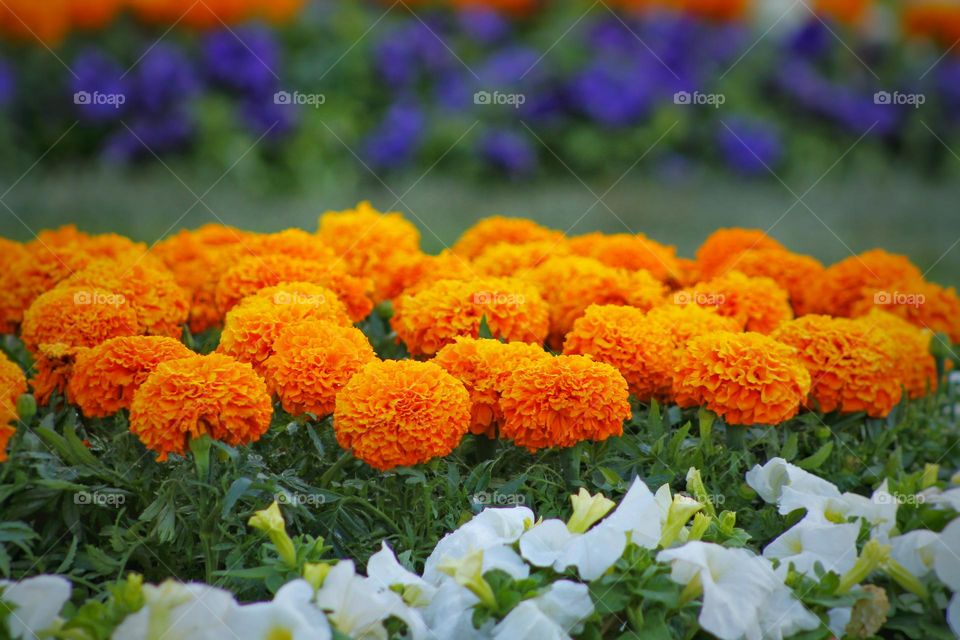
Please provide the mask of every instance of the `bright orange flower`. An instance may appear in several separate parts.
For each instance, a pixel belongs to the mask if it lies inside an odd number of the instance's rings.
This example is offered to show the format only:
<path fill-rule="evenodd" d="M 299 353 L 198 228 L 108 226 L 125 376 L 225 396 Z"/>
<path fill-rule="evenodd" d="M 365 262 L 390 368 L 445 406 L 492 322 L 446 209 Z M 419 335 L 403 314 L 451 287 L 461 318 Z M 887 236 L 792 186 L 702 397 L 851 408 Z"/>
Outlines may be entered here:
<path fill-rule="evenodd" d="M 309 282 L 329 288 L 346 306 L 353 321 L 360 321 L 369 314 L 373 307 L 373 303 L 368 294 L 372 292 L 372 281 L 347 275 L 341 265 L 274 254 L 262 256 L 253 256 L 240 260 L 221 277 L 216 290 L 216 300 L 221 311 L 226 313 L 244 298 L 264 288 L 288 282 Z"/>
<path fill-rule="evenodd" d="M 77 27 L 85 29 L 97 29 L 109 25 L 126 5 L 127 0 L 69 0 L 69 15 L 71 23 Z"/>
<path fill-rule="evenodd" d="M 674 368 L 674 398 L 681 407 L 703 406 L 723 417 L 730 425 L 777 425 L 795 416 L 811 388 L 811 377 L 794 349 L 762 334 L 715 332 L 692 338 L 681 352 Z"/>
<path fill-rule="evenodd" d="M 815 258 L 778 249 L 754 249 L 739 253 L 726 264 L 718 270 L 719 275 L 734 270 L 751 277 L 765 277 L 774 280 L 780 287 L 788 292 L 791 305 L 796 316 L 814 312 L 815 300 L 819 293 L 817 284 L 822 278 L 826 268 Z"/>
<path fill-rule="evenodd" d="M 478 278 L 464 281 L 442 280 L 421 290 L 414 295 L 404 294 L 399 298 L 390 324 L 412 355 L 432 355 L 459 336 L 478 337 L 482 320 L 485 317 L 493 337 L 507 340 L 542 344 L 548 332 L 548 308 L 533 284 L 521 280 L 509 278 Z"/>
<path fill-rule="evenodd" d="M 255 442 L 269 429 L 272 417 L 272 402 L 264 381 L 249 364 L 239 362 L 223 354 L 214 353 L 206 356 L 196 355 L 160 363 L 134 394 L 130 415 L 130 430 L 150 449 L 158 453 L 158 460 L 165 461 L 170 453 L 184 454 L 190 440 L 206 435 L 234 446 Z"/>
<path fill-rule="evenodd" d="M 306 0 L 260 0 L 255 3 L 259 14 L 263 15 L 266 20 L 274 24 L 283 24 L 292 21 L 303 9 L 306 3 Z"/>
<path fill-rule="evenodd" d="M 130 303 L 120 294 L 107 290 L 82 287 L 58 287 L 38 297 L 25 313 L 21 330 L 21 338 L 28 349 L 36 355 L 41 344 L 62 344 L 72 347 L 93 347 L 113 337 L 138 335 L 141 329 L 137 314 Z"/>
<path fill-rule="evenodd" d="M 540 241 L 521 244 L 498 243 L 492 246 L 479 255 L 473 262 L 473 267 L 478 274 L 497 277 L 521 277 L 527 272 L 537 267 L 551 257 L 571 255 L 570 247 L 564 242 Z"/>
<path fill-rule="evenodd" d="M 930 350 L 933 334 L 928 330 L 922 329 L 891 313 L 875 308 L 861 318 L 862 322 L 887 334 L 894 349 L 895 369 L 910 397 L 915 399 L 926 395 L 937 388 L 937 379 L 936 362 Z"/>
<path fill-rule="evenodd" d="M 21 323 L 25 311 L 39 295 L 51 289 L 64 279 L 88 264 L 91 259 L 74 244 L 63 247 L 51 245 L 43 246 L 37 240 L 23 245 L 25 253 L 16 252 L 0 271 L 0 325 L 5 329 L 5 333 L 10 332 Z"/>
<path fill-rule="evenodd" d="M 702 282 L 675 293 L 672 299 L 674 303 L 682 306 L 692 304 L 707 307 L 713 307 L 722 316 L 734 318 L 743 329 L 768 334 L 782 323 L 793 318 L 793 314 L 789 301 L 787 291 L 779 287 L 774 280 L 764 277 L 748 277 L 737 271 L 732 271 L 706 282 Z"/>
<path fill-rule="evenodd" d="M 528 219 L 520 218 L 511 218 L 500 216 L 492 216 L 481 220 L 465 231 L 451 250 L 455 253 L 473 260 L 489 248 L 499 243 L 520 244 L 542 241 L 561 243 L 565 240 L 561 232 L 546 228 Z"/>
<path fill-rule="evenodd" d="M 396 253 L 391 254 L 382 266 L 383 282 L 382 289 L 385 294 L 396 292 L 393 296 L 386 296 L 391 299 L 396 307 L 402 294 L 413 295 L 442 280 L 471 280 L 481 275 L 466 258 L 446 250 L 437 255 Z M 375 279 L 380 276 L 373 274 Z"/>
<path fill-rule="evenodd" d="M 876 308 L 901 317 L 917 327 L 948 335 L 953 343 L 960 343 L 960 301 L 954 288 L 945 288 L 921 279 L 896 283 L 881 289 L 867 286 L 862 290 L 862 298 L 850 306 L 850 314 L 854 317 L 860 316 Z"/>
<path fill-rule="evenodd" d="M 16 423 L 18 419 L 17 404 L 18 398 L 27 391 L 26 378 L 22 369 L 0 351 L 0 463 L 7 460 L 7 446 L 10 439 L 16 432 Z"/>
<path fill-rule="evenodd" d="M 380 213 L 367 201 L 363 201 L 354 208 L 342 211 L 326 211 L 319 219 L 318 235 L 323 243 L 332 249 L 335 255 L 346 263 L 348 271 L 354 275 L 372 277 L 386 257 L 396 252 L 416 252 L 420 250 L 420 234 L 417 228 L 398 212 Z"/>
<path fill-rule="evenodd" d="M 136 390 L 161 362 L 188 357 L 194 354 L 184 345 L 173 338 L 156 336 L 135 336 L 114 338 L 78 353 L 74 362 L 67 389 L 70 400 L 78 406 L 85 416 L 93 418 L 110 416 L 123 409 L 129 408 Z"/>
<path fill-rule="evenodd" d="M 308 320 L 287 326 L 281 330 L 273 344 L 273 354 L 262 365 L 269 390 L 279 397 L 285 410 L 292 415 L 311 413 L 320 418 L 333 414 L 337 394 L 362 367 L 377 358 L 366 336 L 359 329 L 326 321 Z"/>
<path fill-rule="evenodd" d="M 449 454 L 458 446 L 470 425 L 470 397 L 462 383 L 433 362 L 403 361 L 372 361 L 352 378 L 337 396 L 334 417 L 334 428 L 339 445 L 371 466 L 382 471 L 401 466 L 410 466 Z"/>
<path fill-rule="evenodd" d="M 75 347 L 60 343 L 40 345 L 35 355 L 36 358 L 30 380 L 30 386 L 39 407 L 47 405 L 54 393 L 66 394 L 68 383 L 72 374 L 73 365 L 77 356 L 88 347 Z"/>
<path fill-rule="evenodd" d="M 0 6 L 0 32 L 12 38 L 29 42 L 40 43 L 52 47 L 59 45 L 70 29 L 69 0 L 47 0 L 40 2 L 33 0 L 5 0 Z"/>
<path fill-rule="evenodd" d="M 608 364 L 597 362 L 586 356 L 566 355 L 537 361 L 518 368 L 503 382 L 500 401 L 503 418 L 499 435 L 531 451 L 551 447 L 569 447 L 586 440 L 599 441 L 622 434 L 623 422 L 631 417 L 627 382 L 617 370 Z"/>
<path fill-rule="evenodd" d="M 873 0 L 816 0 L 813 7 L 817 14 L 831 18 L 839 23 L 854 26 L 862 24 L 867 17 L 872 4 Z"/>
<path fill-rule="evenodd" d="M 467 337 L 458 337 L 455 342 L 447 345 L 438 351 L 433 361 L 462 382 L 470 393 L 471 407 L 471 433 L 496 438 L 496 425 L 502 421 L 502 412 L 499 405 L 500 391 L 505 380 L 515 369 L 536 361 L 550 358 L 549 354 L 537 345 L 519 342 L 505 343 L 492 339 L 478 339 Z"/>
<path fill-rule="evenodd" d="M 680 277 L 680 265 L 677 260 L 675 247 L 661 244 L 641 234 L 628 234 L 624 233 L 614 234 L 592 233 L 570 239 L 569 243 L 571 250 L 575 254 L 593 258 L 608 266 L 632 271 L 645 270 L 662 282 L 677 282 Z"/>
<path fill-rule="evenodd" d="M 290 228 L 280 232 L 268 234 L 251 234 L 241 243 L 234 247 L 234 259 L 237 260 L 254 256 L 265 256 L 281 254 L 288 257 L 310 260 L 332 265 L 338 261 L 337 254 L 318 237 L 301 229 Z"/>
<path fill-rule="evenodd" d="M 103 260 L 139 264 L 157 269 L 165 269 L 162 261 L 152 253 L 145 243 L 135 242 L 126 237 L 111 233 L 88 236 L 84 236 L 75 243 L 92 261 Z"/>
<path fill-rule="evenodd" d="M 872 299 L 872 292 L 881 290 L 891 291 L 900 283 L 922 280 L 922 273 L 906 257 L 889 253 L 881 249 L 875 249 L 845 259 L 827 268 L 817 286 L 819 295 L 813 302 L 818 313 L 842 317 L 852 317 L 854 305 L 865 299 Z"/>
<path fill-rule="evenodd" d="M 577 256 L 550 258 L 526 276 L 539 287 L 544 298 L 550 306 L 550 345 L 557 349 L 561 347 L 565 336 L 571 329 L 575 320 L 580 317 L 590 304 L 608 304 L 633 306 L 644 310 L 648 310 L 663 303 L 666 287 L 646 271 L 631 272 L 606 266 L 594 259 Z"/>
<path fill-rule="evenodd" d="M 813 380 L 806 406 L 826 412 L 839 411 L 846 413 L 863 411 L 872 417 L 885 417 L 900 400 L 902 393 L 900 376 L 896 368 L 896 347 L 888 335 L 864 321 L 818 315 L 808 315 L 782 325 L 773 335 L 776 340 L 795 349 Z"/>
<path fill-rule="evenodd" d="M 708 279 L 721 272 L 722 268 L 738 255 L 748 250 L 775 249 L 786 251 L 784 246 L 761 230 L 757 229 L 731 228 L 721 228 L 709 235 L 696 252 L 696 258 L 700 279 Z"/>
<path fill-rule="evenodd" d="M 952 48 L 960 38 L 960 6 L 951 0 L 916 0 L 904 4 L 902 16 L 903 29 L 908 35 L 931 39 L 946 48 Z"/>
<path fill-rule="evenodd" d="M 344 326 L 350 326 L 351 321 L 345 307 L 331 290 L 311 283 L 292 282 L 262 289 L 255 294 L 245 299 L 228 312 L 219 345 L 218 351 L 232 356 L 240 361 L 250 363 L 261 373 L 264 361 L 273 354 L 273 345 L 282 329 L 292 324 L 308 319 L 325 320 Z"/>
<path fill-rule="evenodd" d="M 677 305 L 665 305 L 652 309 L 647 315 L 649 319 L 670 333 L 679 348 L 683 347 L 687 341 L 694 337 L 718 331 L 739 332 L 743 329 L 736 319 L 723 316 L 713 307 L 703 307 L 696 305 L 681 306 Z"/>
<path fill-rule="evenodd" d="M 186 292 L 179 287 L 171 273 L 162 266 L 155 268 L 137 262 L 97 260 L 60 283 L 57 288 L 95 288 L 110 291 L 120 295 L 137 314 L 139 325 L 138 333 L 176 338 L 180 338 L 189 313 L 189 299 Z"/>

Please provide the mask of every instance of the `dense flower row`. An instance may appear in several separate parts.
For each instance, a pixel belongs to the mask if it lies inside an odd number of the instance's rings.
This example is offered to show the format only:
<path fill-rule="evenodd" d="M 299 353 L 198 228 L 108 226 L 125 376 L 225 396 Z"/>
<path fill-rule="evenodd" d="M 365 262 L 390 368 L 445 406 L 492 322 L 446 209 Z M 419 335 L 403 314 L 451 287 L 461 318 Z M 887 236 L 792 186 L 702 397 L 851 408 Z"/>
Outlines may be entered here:
<path fill-rule="evenodd" d="M 57 576 L 39 576 L 16 583 L 0 583 L 0 610 L 9 609 L 5 625 L 15 640 L 60 630 L 58 637 L 88 639 L 92 623 L 111 640 L 179 639 L 324 640 L 335 632 L 354 638 L 388 638 L 401 629 L 412 639 L 563 639 L 578 635 L 610 614 L 596 605 L 626 581 L 659 574 L 676 589 L 658 594 L 664 620 L 673 618 L 687 605 L 695 605 L 699 627 L 722 640 L 783 638 L 827 628 L 834 637 L 871 638 L 884 627 L 893 593 L 924 601 L 953 592 L 945 613 L 950 627 L 960 637 L 960 488 L 928 487 L 921 497 L 948 516 L 942 531 L 897 529 L 898 502 L 883 483 L 870 497 L 840 492 L 836 486 L 777 457 L 747 473 L 747 485 L 782 514 L 805 514 L 758 555 L 736 543 L 736 513 L 716 510 L 698 470 L 689 469 L 686 494 L 672 494 L 668 484 L 653 492 L 637 478 L 619 504 L 583 490 L 571 497 L 572 512 L 568 520 L 537 518 L 528 507 L 489 508 L 439 541 L 419 574 L 402 565 L 386 542 L 369 560 L 365 578 L 350 560 L 310 563 L 299 560 L 297 544 L 289 535 L 277 502 L 250 518 L 250 525 L 268 535 L 275 555 L 299 576 L 278 588 L 272 601 L 239 605 L 230 593 L 206 584 L 169 581 L 153 587 L 134 574 L 116 587 L 107 603 L 92 602 L 60 614 L 71 593 L 71 583 Z M 665 585 L 650 581 L 645 594 Z"/>
<path fill-rule="evenodd" d="M 364 202 L 357 209 L 323 214 L 317 233 L 291 229 L 269 235 L 214 225 L 178 233 L 151 248 L 114 235 L 89 236 L 70 227 L 45 232 L 27 244 L 4 240 L 0 276 L 0 322 L 5 333 L 15 332 L 34 359 L 29 385 L 41 406 L 62 395 L 90 419 L 130 410 L 130 429 L 163 460 L 205 435 L 233 444 L 255 442 L 270 427 L 274 396 L 288 413 L 308 420 L 331 416 L 339 444 L 378 470 L 413 465 L 453 452 L 467 433 L 508 440 L 532 451 L 621 435 L 633 399 L 708 408 L 731 425 L 779 425 L 803 410 L 886 416 L 903 398 L 918 398 L 937 388 L 937 369 L 931 349 L 960 341 L 960 300 L 954 290 L 929 283 L 908 259 L 876 249 L 825 267 L 811 257 L 796 255 L 759 230 L 722 229 L 709 236 L 692 261 L 644 235 L 590 234 L 570 239 L 529 220 L 491 217 L 470 228 L 451 249 L 435 257 L 419 250 L 419 231 L 398 213 L 381 214 Z M 415 359 L 382 361 L 360 327 L 370 314 L 389 319 L 397 340 Z M 23 371 L 3 358 L 4 426 L 14 421 L 16 400 L 27 389 Z M 185 324 L 194 335 L 214 328 L 221 331 L 215 354 L 196 354 L 179 341 Z"/>

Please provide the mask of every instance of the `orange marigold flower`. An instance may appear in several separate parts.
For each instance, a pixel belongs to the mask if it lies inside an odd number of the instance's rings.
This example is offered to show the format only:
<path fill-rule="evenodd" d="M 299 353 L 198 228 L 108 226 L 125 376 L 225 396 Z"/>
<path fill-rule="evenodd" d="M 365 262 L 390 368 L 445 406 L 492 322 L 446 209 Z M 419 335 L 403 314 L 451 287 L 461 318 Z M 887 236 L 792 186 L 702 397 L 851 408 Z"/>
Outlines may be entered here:
<path fill-rule="evenodd" d="M 551 257 L 570 255 L 571 251 L 565 242 L 540 241 L 521 244 L 500 243 L 492 246 L 479 255 L 473 262 L 473 267 L 478 274 L 497 277 L 520 277 L 529 271 L 537 267 Z"/>
<path fill-rule="evenodd" d="M 747 333 L 715 332 L 692 338 L 681 352 L 674 368 L 674 398 L 681 407 L 703 406 L 723 417 L 730 425 L 776 425 L 795 416 L 811 388 L 811 377 L 794 349 L 762 334 Z"/>
<path fill-rule="evenodd" d="M 417 228 L 398 212 L 380 213 L 367 201 L 362 201 L 353 209 L 341 211 L 326 211 L 319 219 L 318 235 L 323 242 L 333 250 L 337 257 L 345 262 L 350 274 L 372 277 L 385 257 L 396 252 L 418 252 L 420 248 L 420 234 Z"/>
<path fill-rule="evenodd" d="M 757 229 L 731 228 L 722 228 L 712 233 L 699 248 L 696 253 L 697 268 L 702 279 L 710 278 L 722 271 L 722 267 L 741 253 L 749 250 L 774 249 L 786 251 L 784 246 L 761 230 Z"/>
<path fill-rule="evenodd" d="M 741 252 L 718 270 L 719 274 L 731 271 L 738 271 L 750 277 L 765 277 L 774 280 L 780 287 L 788 292 L 790 302 L 795 314 L 799 316 L 814 312 L 816 297 L 819 293 L 817 284 L 823 276 L 825 269 L 821 262 L 811 257 L 777 249 L 757 249 Z"/>
<path fill-rule="evenodd" d="M 551 447 L 570 447 L 584 440 L 599 441 L 622 434 L 623 422 L 631 416 L 627 382 L 614 367 L 579 355 L 564 355 L 536 361 L 516 369 L 503 383 L 500 401 L 503 418 L 500 431 L 501 437 L 512 440 L 518 445 L 531 451 Z"/>
<path fill-rule="evenodd" d="M 936 362 L 930 351 L 930 344 L 933 337 L 932 332 L 918 327 L 894 314 L 878 309 L 874 309 L 860 319 L 868 326 L 877 328 L 891 338 L 890 342 L 894 349 L 895 368 L 910 398 L 919 398 L 937 389 L 937 377 Z"/>
<path fill-rule="evenodd" d="M 66 394 L 74 362 L 78 354 L 82 353 L 88 347 L 75 347 L 60 343 L 40 345 L 35 354 L 36 358 L 30 380 L 30 386 L 38 405 L 43 406 L 47 405 L 54 393 Z"/>
<path fill-rule="evenodd" d="M 53 245 L 43 246 L 38 240 L 23 245 L 24 253 L 18 252 L 10 257 L 10 262 L 5 262 L 0 273 L 0 323 L 6 330 L 20 325 L 24 312 L 35 300 L 38 296 L 50 290 L 61 281 L 84 267 L 90 262 L 90 258 L 76 245 L 59 246 Z"/>
<path fill-rule="evenodd" d="M 853 306 L 862 300 L 871 298 L 873 291 L 883 290 L 891 291 L 900 283 L 922 280 L 922 273 L 906 257 L 889 253 L 881 249 L 875 249 L 845 259 L 827 268 L 817 285 L 818 295 L 814 305 L 818 313 L 842 317 L 853 317 Z"/>
<path fill-rule="evenodd" d="M 498 216 L 492 216 L 480 220 L 464 232 L 452 248 L 452 252 L 471 259 L 476 258 L 489 248 L 499 243 L 516 244 L 522 244 L 541 241 L 560 243 L 564 242 L 564 235 L 560 232 L 546 228 L 529 219 Z"/>
<path fill-rule="evenodd" d="M 573 238 L 569 242 L 572 253 L 593 258 L 608 266 L 625 269 L 629 271 L 645 270 L 662 282 L 677 282 L 680 277 L 680 265 L 677 260 L 675 247 L 661 244 L 641 234 L 605 234 L 597 232 Z"/>
<path fill-rule="evenodd" d="M 946 288 L 920 279 L 909 281 L 903 281 L 883 289 L 868 287 L 864 288 L 862 298 L 850 306 L 851 317 L 860 316 L 875 308 L 894 314 L 906 320 L 917 327 L 948 335 L 953 343 L 960 343 L 960 300 L 954 287 Z"/>
<path fill-rule="evenodd" d="M 678 347 L 682 347 L 689 340 L 694 337 L 718 331 L 739 332 L 743 329 L 736 319 L 723 316 L 713 307 L 703 307 L 696 305 L 680 306 L 676 305 L 665 305 L 652 309 L 646 316 L 652 321 L 671 334 Z"/>
<path fill-rule="evenodd" d="M 263 368 L 268 388 L 280 398 L 283 408 L 292 415 L 311 413 L 318 417 L 325 417 L 333 413 L 337 394 L 362 367 L 377 358 L 366 336 L 359 329 L 326 321 L 311 320 L 296 323 L 282 329 L 273 344 L 273 354 L 264 363 Z"/>
<path fill-rule="evenodd" d="M 67 389 L 70 400 L 78 406 L 85 416 L 93 418 L 110 416 L 123 409 L 129 408 L 136 390 L 161 362 L 187 357 L 194 355 L 187 347 L 175 339 L 158 336 L 135 336 L 110 339 L 90 349 L 85 349 L 76 355 Z"/>
<path fill-rule="evenodd" d="M 154 267 L 134 262 L 97 260 L 60 283 L 59 288 L 97 288 L 114 292 L 122 296 L 137 314 L 139 325 L 138 333 L 176 338 L 180 337 L 189 313 L 189 299 L 185 291 L 179 287 L 173 276 L 164 266 Z"/>
<path fill-rule="evenodd" d="M 459 444 L 470 426 L 470 397 L 462 383 L 433 362 L 404 361 L 372 361 L 352 378 L 337 396 L 333 422 L 338 444 L 371 466 L 382 471 L 401 466 L 410 466 L 450 454 Z"/>
<path fill-rule="evenodd" d="M 264 381 L 249 364 L 239 362 L 223 354 L 214 353 L 206 356 L 196 355 L 160 363 L 134 394 L 130 414 L 130 430 L 150 449 L 159 453 L 158 460 L 165 461 L 170 453 L 185 454 L 189 440 L 207 435 L 234 446 L 257 441 L 269 429 L 272 416 L 272 402 Z"/>
<path fill-rule="evenodd" d="M 706 307 L 714 307 L 720 315 L 735 319 L 742 329 L 768 334 L 782 323 L 793 318 L 793 312 L 789 302 L 788 293 L 773 280 L 765 277 L 749 277 L 737 271 L 732 271 L 706 282 L 702 282 L 674 294 L 673 299 L 674 304 L 683 305 L 695 304 Z"/>
<path fill-rule="evenodd" d="M 72 347 L 93 347 L 113 337 L 138 335 L 141 329 L 137 314 L 130 303 L 120 294 L 107 290 L 83 287 L 58 287 L 39 296 L 25 312 L 21 332 L 21 338 L 28 349 L 35 354 L 41 344 L 62 344 Z"/>
<path fill-rule="evenodd" d="M 412 295 L 405 294 L 399 298 L 390 324 L 412 355 L 432 355 L 459 336 L 478 337 L 482 320 L 485 317 L 493 337 L 513 341 L 542 343 L 548 332 L 548 308 L 533 284 L 521 280 L 508 278 L 478 278 L 464 281 L 442 280 Z"/>
<path fill-rule="evenodd" d="M 413 254 L 392 254 L 384 263 L 384 271 L 393 273 L 394 288 L 402 286 L 395 296 L 391 298 L 396 306 L 402 294 L 413 295 L 442 280 L 471 280 L 480 275 L 469 260 L 464 257 L 446 250 L 437 255 L 420 254 L 414 258 Z"/>
<path fill-rule="evenodd" d="M 344 326 L 350 326 L 351 322 L 346 308 L 331 290 L 311 283 L 293 282 L 262 289 L 244 300 L 228 312 L 217 351 L 228 354 L 241 361 L 251 363 L 258 371 L 262 371 L 262 363 L 273 354 L 273 345 L 283 327 L 308 319 L 325 320 Z"/>
<path fill-rule="evenodd" d="M 538 285 L 544 298 L 550 306 L 550 345 L 558 349 L 575 322 L 591 304 L 608 304 L 634 306 L 645 311 L 662 304 L 666 290 L 665 286 L 645 271 L 630 272 L 609 267 L 591 258 L 576 256 L 569 256 L 550 259 L 528 274 L 528 278 Z"/>
<path fill-rule="evenodd" d="M 18 398 L 27 391 L 26 378 L 22 368 L 0 351 L 0 462 L 7 461 L 7 444 L 16 431 L 15 423 L 18 421 L 17 402 Z"/>
<path fill-rule="evenodd" d="M 141 264 L 149 267 L 163 270 L 164 266 L 161 260 L 151 252 L 145 243 L 135 242 L 123 236 L 112 233 L 84 237 L 77 243 L 82 251 L 93 261 L 102 260 Z"/>
<path fill-rule="evenodd" d="M 807 315 L 782 325 L 772 336 L 780 342 L 796 349 L 801 360 L 813 379 L 806 406 L 826 412 L 839 411 L 846 413 L 863 411 L 872 417 L 885 417 L 900 400 L 902 393 L 901 382 L 894 356 L 896 347 L 885 333 L 863 321 L 817 315 Z"/>
<path fill-rule="evenodd" d="M 317 236 L 298 228 L 291 228 L 280 232 L 269 234 L 252 234 L 241 243 L 234 247 L 234 259 L 240 259 L 253 256 L 284 255 L 290 257 L 327 263 L 334 263 L 337 259 L 337 255 Z"/>
<path fill-rule="evenodd" d="M 529 363 L 551 357 L 541 346 L 522 342 L 502 343 L 498 340 L 458 337 L 455 342 L 440 349 L 433 361 L 462 382 L 470 393 L 471 407 L 471 433 L 496 438 L 496 425 L 502 421 L 502 412 L 499 405 L 500 391 L 505 380 L 515 369 Z"/>
<path fill-rule="evenodd" d="M 288 282 L 310 282 L 331 289 L 346 306 L 353 321 L 360 321 L 369 314 L 374 304 L 368 295 L 372 289 L 372 282 L 346 274 L 341 265 L 280 255 L 244 257 L 224 274 L 217 285 L 216 298 L 218 306 L 224 314 L 244 298 L 262 289 Z"/>

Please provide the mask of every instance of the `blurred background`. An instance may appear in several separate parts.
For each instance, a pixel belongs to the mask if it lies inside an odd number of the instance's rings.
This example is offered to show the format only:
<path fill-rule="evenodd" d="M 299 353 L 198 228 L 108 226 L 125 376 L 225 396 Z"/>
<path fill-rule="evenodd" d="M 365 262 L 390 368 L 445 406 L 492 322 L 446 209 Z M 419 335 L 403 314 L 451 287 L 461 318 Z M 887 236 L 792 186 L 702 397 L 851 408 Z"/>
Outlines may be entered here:
<path fill-rule="evenodd" d="M 399 210 L 421 227 L 426 250 L 442 250 L 476 219 L 493 214 L 525 216 L 574 235 L 593 231 L 645 233 L 687 255 L 717 226 L 761 227 L 793 249 L 831 262 L 877 246 L 908 255 L 932 280 L 960 283 L 960 0 L 452 0 L 310 1 L 286 0 L 0 0 L 0 235 L 26 241 L 39 229 L 72 223 L 89 232 L 113 231 L 152 243 L 177 230 L 215 221 L 264 232 L 296 225 L 313 231 L 318 214 L 369 199 L 380 210 Z"/>

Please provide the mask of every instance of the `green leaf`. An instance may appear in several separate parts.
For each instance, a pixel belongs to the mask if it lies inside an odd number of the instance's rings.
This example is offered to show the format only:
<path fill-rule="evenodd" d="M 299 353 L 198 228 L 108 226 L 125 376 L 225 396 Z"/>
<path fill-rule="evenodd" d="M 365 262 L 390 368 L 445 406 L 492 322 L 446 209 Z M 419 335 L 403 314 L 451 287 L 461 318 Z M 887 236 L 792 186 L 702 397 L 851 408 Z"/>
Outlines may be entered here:
<path fill-rule="evenodd" d="M 829 457 L 833 449 L 833 441 L 828 441 L 818 449 L 815 453 L 808 457 L 801 460 L 796 463 L 800 468 L 810 471 L 820 468 Z"/>

